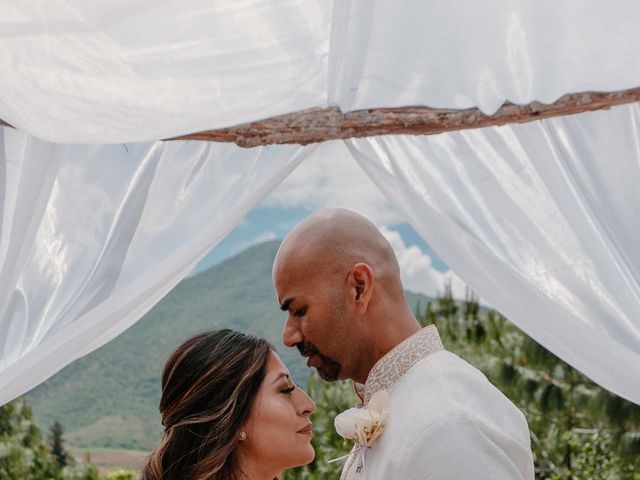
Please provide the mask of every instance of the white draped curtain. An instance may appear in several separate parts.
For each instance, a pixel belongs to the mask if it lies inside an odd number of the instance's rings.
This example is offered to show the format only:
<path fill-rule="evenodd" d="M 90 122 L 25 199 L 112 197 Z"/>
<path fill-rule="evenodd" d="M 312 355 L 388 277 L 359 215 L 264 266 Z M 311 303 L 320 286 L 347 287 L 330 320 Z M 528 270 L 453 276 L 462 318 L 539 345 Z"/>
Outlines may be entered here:
<path fill-rule="evenodd" d="M 478 106 L 484 113 L 492 113 L 503 103 L 552 102 L 566 93 L 586 91 L 610 91 L 640 86 L 640 69 L 636 45 L 640 44 L 640 3 L 635 0 L 429 0 L 246 0 L 238 3 L 223 0 L 51 0 L 45 2 L 0 1 L 0 119 L 43 139 L 60 143 L 108 143 L 155 140 L 232 125 L 314 107 L 337 105 L 343 110 L 421 105 L 458 109 Z"/>
<path fill-rule="evenodd" d="M 633 105 L 592 113 L 550 119 L 529 124 L 477 129 L 427 137 L 391 136 L 352 140 L 347 143 L 362 168 L 449 266 L 480 295 L 534 339 L 604 387 L 640 404 L 640 221 L 640 106 Z"/>
<path fill-rule="evenodd" d="M 504 102 L 554 101 L 563 94 L 590 90 L 609 91 L 640 86 L 638 58 L 640 3 L 634 0 L 535 0 L 405 0 L 245 0 L 58 0 L 30 2 L 0 1 L 0 117 L 19 129 L 2 131 L 0 154 L 0 404 L 27 391 L 74 359 L 102 345 L 135 322 L 170 289 L 267 193 L 313 149 L 283 146 L 243 150 L 233 145 L 154 142 L 159 139 L 232 125 L 314 107 L 339 106 L 344 110 L 421 105 L 456 109 L 476 107 L 490 114 Z M 529 124 L 424 137 L 387 137 L 348 141 L 348 146 L 364 170 L 462 279 L 542 344 L 611 391 L 640 404 L 639 209 L 638 106 Z"/>
<path fill-rule="evenodd" d="M 22 132 L 4 128 L 0 137 L 1 220 L 0 247 L 0 405 L 7 402 L 37 385 L 75 359 L 101 346 L 132 325 L 193 269 L 196 263 L 240 221 L 276 185 L 292 171 L 314 147 L 284 146 L 241 150 L 232 145 L 197 142 L 164 142 L 101 146 L 59 145 L 38 140 Z"/>

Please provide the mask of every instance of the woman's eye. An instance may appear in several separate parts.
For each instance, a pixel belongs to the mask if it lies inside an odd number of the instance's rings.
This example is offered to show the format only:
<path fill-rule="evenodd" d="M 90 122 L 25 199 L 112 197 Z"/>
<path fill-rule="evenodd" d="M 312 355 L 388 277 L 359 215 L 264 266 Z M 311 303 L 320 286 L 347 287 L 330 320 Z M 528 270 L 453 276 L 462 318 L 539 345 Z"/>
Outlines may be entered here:
<path fill-rule="evenodd" d="M 292 387 L 283 390 L 280 392 L 287 395 L 291 395 L 291 393 L 295 390 L 296 386 Z"/>
<path fill-rule="evenodd" d="M 306 311 L 306 308 L 301 308 L 303 309 L 295 310 L 294 312 L 294 316 L 300 317 L 305 315 Z"/>

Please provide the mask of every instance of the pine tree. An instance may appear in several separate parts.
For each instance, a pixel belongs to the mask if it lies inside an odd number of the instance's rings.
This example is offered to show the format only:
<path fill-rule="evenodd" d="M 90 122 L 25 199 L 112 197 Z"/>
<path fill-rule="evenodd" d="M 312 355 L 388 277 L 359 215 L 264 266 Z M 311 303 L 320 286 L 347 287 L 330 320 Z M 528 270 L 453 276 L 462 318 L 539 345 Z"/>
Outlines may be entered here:
<path fill-rule="evenodd" d="M 19 400 L 4 406 L 0 407 L 0 480 L 39 480 L 43 479 L 62 480 L 62 472 L 56 461 L 51 455 L 47 444 L 43 441 L 41 433 L 33 421 L 33 417 L 31 409 L 24 400 Z"/>
<path fill-rule="evenodd" d="M 63 468 L 69 464 L 69 456 L 64 447 L 64 440 L 62 436 L 64 432 L 63 426 L 57 420 L 50 426 L 50 434 L 49 441 L 51 448 L 51 452 L 60 467 Z"/>
<path fill-rule="evenodd" d="M 40 430 L 34 422 L 32 411 L 25 399 L 21 399 L 0 407 L 0 480 L 99 480 L 99 475 L 96 467 L 87 462 L 76 463 L 73 458 L 64 451 L 62 438 L 63 428 L 57 421 L 52 427 L 51 446 L 44 440 Z M 56 443 L 59 447 L 58 452 L 65 457 L 65 466 L 61 465 L 58 456 L 53 454 Z"/>

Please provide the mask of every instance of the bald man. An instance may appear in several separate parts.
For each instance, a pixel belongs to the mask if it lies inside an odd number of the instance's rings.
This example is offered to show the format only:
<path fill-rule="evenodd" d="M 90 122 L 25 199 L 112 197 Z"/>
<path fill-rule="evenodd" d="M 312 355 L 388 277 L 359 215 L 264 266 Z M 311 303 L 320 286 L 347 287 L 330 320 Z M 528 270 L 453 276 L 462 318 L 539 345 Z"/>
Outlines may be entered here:
<path fill-rule="evenodd" d="M 319 211 L 302 222 L 282 242 L 273 265 L 273 279 L 280 308 L 289 313 L 283 332 L 283 343 L 288 347 L 296 347 L 324 380 L 352 379 L 355 390 L 365 407 L 375 393 L 384 390 L 390 395 L 389 416 L 383 433 L 366 452 L 364 459 L 356 447 L 346 461 L 341 478 L 376 480 L 533 479 L 533 464 L 527 423 L 522 413 L 475 368 L 443 348 L 435 326 L 420 328 L 405 297 L 396 256 L 388 242 L 371 222 L 356 213 L 340 209 Z"/>

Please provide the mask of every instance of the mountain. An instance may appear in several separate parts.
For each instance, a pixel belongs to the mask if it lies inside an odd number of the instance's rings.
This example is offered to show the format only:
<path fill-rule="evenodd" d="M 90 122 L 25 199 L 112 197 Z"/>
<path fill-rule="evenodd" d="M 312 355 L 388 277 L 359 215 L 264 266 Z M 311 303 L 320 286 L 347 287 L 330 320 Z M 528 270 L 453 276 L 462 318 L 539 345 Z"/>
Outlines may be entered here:
<path fill-rule="evenodd" d="M 298 383 L 305 384 L 309 372 L 296 349 L 281 347 L 281 335 L 285 314 L 278 309 L 271 279 L 271 268 L 279 243 L 272 241 L 251 247 L 232 258 L 181 282 L 134 326 L 108 344 L 70 365 L 28 394 L 37 423 L 45 432 L 56 419 L 64 425 L 67 443 L 76 447 L 106 447 L 148 450 L 161 438 L 162 430 L 158 409 L 161 371 L 168 354 L 182 341 L 201 331 L 226 327 L 266 337 L 273 343 Z M 425 304 L 429 299 L 421 295 L 406 293 L 411 305 Z"/>

